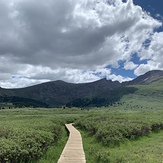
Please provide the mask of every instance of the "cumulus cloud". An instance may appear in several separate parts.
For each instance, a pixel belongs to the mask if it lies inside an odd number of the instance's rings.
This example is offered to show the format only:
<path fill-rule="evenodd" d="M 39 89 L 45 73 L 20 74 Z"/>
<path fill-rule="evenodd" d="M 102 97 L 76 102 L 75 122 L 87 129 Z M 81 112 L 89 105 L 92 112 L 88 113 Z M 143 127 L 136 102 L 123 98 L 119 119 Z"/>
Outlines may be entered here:
<path fill-rule="evenodd" d="M 155 48 L 159 49 L 156 37 L 161 37 L 159 32 L 157 35 L 153 30 L 161 26 L 160 22 L 149 15 L 139 6 L 134 5 L 132 0 L 125 2 L 121 0 L 100 0 L 58 0 L 54 1 L 50 0 L 43 1 L 23 0 L 0 0 L 0 37 L 1 41 L 0 46 L 0 63 L 1 72 L 0 85 L 6 87 L 18 87 L 25 86 L 46 81 L 61 79 L 70 82 L 88 82 L 100 79 L 101 77 L 106 76 L 111 79 L 121 80 L 128 80 L 128 78 L 120 77 L 110 74 L 110 70 L 106 70 L 105 67 L 109 65 L 115 68 L 119 66 L 119 61 L 126 61 L 125 69 L 135 69 L 137 65 L 133 65 L 131 61 L 132 55 L 134 53 L 140 52 L 145 41 L 152 36 L 153 40 L 156 40 L 156 44 L 153 42 L 147 51 L 145 48 L 143 53 L 149 56 L 152 55 L 151 52 Z M 12 75 L 22 77 L 13 79 Z M 135 70 L 136 71 L 140 70 L 140 66 Z M 143 59 L 144 55 L 139 57 Z M 94 71 L 100 71 L 97 73 Z M 109 74 L 113 76 L 108 76 Z"/>
<path fill-rule="evenodd" d="M 133 79 L 134 78 L 127 77 L 121 76 L 123 75 L 117 75 L 113 74 L 109 76 L 109 80 L 110 79 L 113 81 L 117 81 L 121 82 L 121 83 L 125 81 L 129 81 Z"/>
<path fill-rule="evenodd" d="M 148 60 L 146 64 L 140 64 L 135 71 L 136 76 L 137 75 L 141 75 L 145 73 L 150 70 L 157 70 L 155 69 L 163 70 L 163 48 L 162 44 L 163 40 L 163 32 L 156 32 L 151 36 L 150 45 L 146 48 L 147 47 L 143 47 L 142 51 L 139 54 L 140 60 Z"/>
<path fill-rule="evenodd" d="M 139 66 L 131 61 L 128 62 L 127 61 L 124 65 L 124 69 L 127 70 L 132 70 L 136 68 L 137 67 Z"/>

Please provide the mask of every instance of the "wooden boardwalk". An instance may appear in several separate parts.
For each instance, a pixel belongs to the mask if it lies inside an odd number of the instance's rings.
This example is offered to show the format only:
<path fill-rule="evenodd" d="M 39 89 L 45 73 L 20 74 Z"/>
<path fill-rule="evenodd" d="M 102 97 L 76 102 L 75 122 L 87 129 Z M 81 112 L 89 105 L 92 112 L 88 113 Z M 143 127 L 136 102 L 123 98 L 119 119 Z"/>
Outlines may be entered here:
<path fill-rule="evenodd" d="M 85 154 L 83 149 L 82 138 L 80 132 L 76 129 L 74 128 L 72 124 L 66 124 L 66 126 L 70 133 L 69 138 L 67 142 L 59 159 L 57 163 L 86 163 Z"/>

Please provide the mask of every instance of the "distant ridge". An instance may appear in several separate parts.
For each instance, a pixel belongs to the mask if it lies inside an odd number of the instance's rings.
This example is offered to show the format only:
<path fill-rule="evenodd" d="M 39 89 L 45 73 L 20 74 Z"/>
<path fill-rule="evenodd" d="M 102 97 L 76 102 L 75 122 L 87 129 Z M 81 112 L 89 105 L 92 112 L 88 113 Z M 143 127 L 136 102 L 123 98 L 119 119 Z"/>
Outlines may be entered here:
<path fill-rule="evenodd" d="M 163 71 L 159 70 L 154 70 L 148 72 L 143 75 L 142 75 L 131 81 L 121 83 L 117 81 L 106 80 L 105 78 L 94 82 L 88 83 L 77 84 L 69 83 L 62 81 L 61 80 L 48 82 L 28 87 L 24 88 L 14 89 L 6 89 L 0 88 L 0 102 L 5 102 L 6 100 L 17 104 L 21 104 L 23 107 L 28 101 L 28 106 L 32 106 L 41 107 L 45 106 L 46 107 L 56 107 L 63 106 L 69 104 L 73 104 L 74 100 L 76 104 L 76 102 L 82 103 L 82 102 L 86 104 L 93 102 L 89 100 L 94 100 L 94 103 L 97 103 L 101 105 L 104 103 L 107 104 L 107 99 L 108 101 L 115 100 L 119 100 L 120 97 L 123 96 L 123 93 L 131 93 L 136 90 L 127 88 L 127 86 L 146 84 L 148 84 L 152 82 L 154 82 L 163 78 Z"/>
<path fill-rule="evenodd" d="M 135 79 L 131 81 L 128 82 L 129 85 L 145 84 L 147 84 L 158 80 L 163 78 L 163 71 L 159 70 L 152 70 L 154 71 L 149 71 L 146 73 L 142 75 L 141 75 Z"/>

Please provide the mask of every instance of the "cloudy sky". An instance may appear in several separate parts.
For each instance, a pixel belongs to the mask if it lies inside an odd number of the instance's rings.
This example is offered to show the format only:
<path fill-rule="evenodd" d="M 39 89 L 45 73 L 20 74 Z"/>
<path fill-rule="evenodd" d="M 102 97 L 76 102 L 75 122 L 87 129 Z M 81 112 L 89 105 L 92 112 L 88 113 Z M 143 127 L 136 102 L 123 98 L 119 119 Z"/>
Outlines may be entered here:
<path fill-rule="evenodd" d="M 84 0 L 0 0 L 0 87 L 7 88 L 17 88 L 24 87 L 48 81 L 63 80 L 67 82 L 79 83 L 90 82 L 106 77 L 107 79 L 122 81 L 130 80 L 150 70 L 158 69 L 163 70 L 163 29 L 162 25 L 163 19 L 163 2 L 159 0 Z"/>

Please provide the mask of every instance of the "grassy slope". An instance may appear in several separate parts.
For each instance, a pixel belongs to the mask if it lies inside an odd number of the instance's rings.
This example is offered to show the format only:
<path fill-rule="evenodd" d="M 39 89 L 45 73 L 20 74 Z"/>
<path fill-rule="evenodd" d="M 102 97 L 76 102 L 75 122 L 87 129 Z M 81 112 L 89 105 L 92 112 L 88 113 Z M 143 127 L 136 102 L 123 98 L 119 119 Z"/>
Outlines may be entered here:
<path fill-rule="evenodd" d="M 163 132 L 155 133 L 156 134 L 151 134 L 147 137 L 145 137 L 141 138 L 136 141 L 131 141 L 124 144 L 122 144 L 118 147 L 112 148 L 106 147 L 99 143 L 87 134 L 84 132 L 82 132 L 85 153 L 86 155 L 87 163 L 135 163 L 139 162 L 143 163 L 147 162 L 148 163 L 161 163 L 162 160 L 163 162 Z"/>
<path fill-rule="evenodd" d="M 121 108 L 128 109 L 156 109 L 154 110 L 163 108 L 163 79 L 160 80 L 149 84 L 143 85 L 136 85 L 131 87 L 134 87 L 138 90 L 133 94 L 124 95 L 121 99 L 121 102 L 124 103 L 121 107 Z"/>
<path fill-rule="evenodd" d="M 94 114 L 97 115 L 110 114 L 110 110 L 114 109 L 114 110 L 118 109 L 119 113 L 131 115 L 135 109 L 139 111 L 141 115 L 145 114 L 144 110 L 151 109 L 147 112 L 152 115 L 158 113 L 162 114 L 162 111 L 158 111 L 163 108 L 163 84 L 163 80 L 162 80 L 146 85 L 139 85 L 135 86 L 138 90 L 134 94 L 130 94 L 126 95 L 121 98 L 122 105 L 118 105 L 113 108 L 113 107 L 105 109 L 104 108 L 96 109 L 89 109 L 89 112 L 87 111 L 72 109 L 20 109 L 0 110 L 0 129 L 3 129 L 5 125 L 11 129 L 18 129 L 24 128 L 37 127 L 37 122 L 39 122 L 42 127 L 46 129 L 47 125 L 51 124 L 51 122 L 58 119 L 64 127 L 64 123 L 69 122 L 75 121 L 81 117 Z M 141 138 L 135 141 L 129 141 L 123 144 L 118 147 L 113 148 L 109 148 L 96 141 L 86 133 L 82 131 L 83 137 L 85 150 L 87 158 L 87 163 L 94 163 L 99 162 L 98 159 L 101 156 L 103 161 L 100 163 L 119 162 L 117 163 L 124 162 L 134 163 L 139 162 L 146 162 L 151 163 L 156 162 L 161 162 L 163 157 L 163 146 L 162 142 L 163 132 L 157 133 L 153 133 L 146 137 Z M 58 159 L 67 139 L 67 135 L 63 127 L 63 131 L 62 138 L 57 142 L 59 143 L 54 143 L 38 162 L 39 163 L 43 163 L 54 162 Z M 41 122 L 46 122 L 45 124 Z M 34 126 L 31 124 L 35 124 Z"/>
<path fill-rule="evenodd" d="M 61 138 L 58 142 L 53 144 L 48 150 L 41 158 L 39 161 L 38 159 L 37 163 L 55 163 L 57 162 L 60 156 L 67 141 L 68 135 L 67 137 L 67 133 L 64 127 L 63 128 L 63 134 Z M 32 162 L 30 163 L 36 163 L 36 162 L 37 161 L 34 161 Z"/>
<path fill-rule="evenodd" d="M 95 162 L 102 163 L 127 163 L 125 162 L 132 163 L 142 162 L 153 163 L 163 163 L 163 131 L 156 133 L 152 133 L 147 136 L 140 138 L 137 140 L 128 141 L 122 144 L 118 147 L 110 148 L 100 143 L 92 136 L 90 136 L 86 131 L 82 131 L 85 153 L 86 153 L 87 163 L 97 163 Z M 163 123 L 163 119 L 161 116 L 163 113 L 163 79 L 146 85 L 140 85 L 130 86 L 138 89 L 132 94 L 128 94 L 123 96 L 120 100 L 121 104 L 116 104 L 110 108 L 122 113 L 128 114 L 128 116 L 132 116 L 133 112 L 138 111 L 142 116 L 147 114 L 155 116 L 156 113 L 157 115 L 155 119 Z M 99 114 L 105 114 L 106 116 L 111 111 L 107 109 L 103 110 L 103 108 Z"/>
<path fill-rule="evenodd" d="M 143 163 L 147 162 L 148 163 L 162 163 L 163 159 L 163 131 L 157 132 L 152 132 L 147 136 L 140 137 L 136 139 L 132 140 L 128 140 L 120 144 L 120 146 L 110 147 L 106 145 L 104 145 L 101 141 L 97 141 L 95 135 L 91 135 L 90 133 L 83 130 L 80 130 L 82 134 L 84 146 L 84 148 L 86 155 L 87 163 L 135 163 L 139 162 Z M 115 115 L 114 114 L 122 120 L 126 117 L 125 119 L 127 118 L 132 119 L 136 118 L 143 122 L 144 121 L 148 122 L 148 119 L 151 119 L 151 122 L 162 122 L 163 124 L 163 110 L 147 110 L 146 108 L 141 110 L 125 110 L 121 109 L 117 110 L 114 108 L 106 108 L 108 109 L 103 109 L 99 114 L 95 113 L 95 114 L 91 116 L 90 115 L 92 123 L 94 118 L 99 125 L 100 126 L 104 127 L 106 124 L 104 119 L 99 120 L 98 118 L 105 117 L 112 117 Z M 101 129 L 104 131 L 105 127 Z M 116 126 L 116 122 L 114 122 L 115 124 Z M 101 125 L 99 124 L 102 123 Z"/>
<path fill-rule="evenodd" d="M 126 87 L 121 87 L 114 90 L 108 91 L 109 90 L 104 90 L 100 92 L 96 92 L 96 93 L 92 95 L 88 95 L 84 97 L 71 101 L 67 106 L 86 107 L 102 106 L 106 106 L 110 105 L 111 106 L 115 103 L 121 101 L 123 104 L 125 101 L 126 105 L 124 107 L 124 108 L 127 107 L 127 103 L 129 106 L 129 102 L 133 102 L 133 105 L 131 106 L 138 105 L 140 100 L 142 102 L 143 102 L 140 106 L 149 108 L 153 106 L 157 107 L 159 107 L 155 104 L 159 102 L 161 103 L 163 98 L 163 79 L 162 79 L 155 82 L 149 84 L 139 85 L 133 85 Z M 155 103 L 154 105 L 151 103 Z"/>
<path fill-rule="evenodd" d="M 129 117 L 134 115 L 132 110 L 121 110 L 117 111 L 111 108 L 98 108 L 94 109 L 87 111 L 75 109 L 23 109 L 1 110 L 0 113 L 0 129 L 7 125 L 11 129 L 18 129 L 25 128 L 27 129 L 31 127 L 39 127 L 44 129 L 44 130 L 48 129 L 49 123 L 51 126 L 51 122 L 55 122 L 56 120 L 60 121 L 63 126 L 62 129 L 63 131 L 62 136 L 57 143 L 52 144 L 48 151 L 43 155 L 39 161 L 34 161 L 31 163 L 42 163 L 57 162 L 58 159 L 66 142 L 67 138 L 67 134 L 64 127 L 64 123 L 69 122 L 75 121 L 82 118 L 89 116 L 96 116 L 109 115 L 113 111 L 117 115 L 123 115 L 123 117 L 126 113 Z M 142 138 L 136 141 L 130 141 L 120 145 L 120 147 L 111 148 L 107 147 L 96 141 L 86 133 L 82 131 L 83 137 L 85 150 L 87 159 L 87 163 L 93 163 L 100 162 L 97 157 L 102 157 L 103 161 L 100 163 L 109 163 L 108 158 L 112 163 L 117 162 L 123 162 L 124 160 L 129 162 L 134 163 L 134 160 L 140 160 L 138 162 L 145 162 L 144 159 L 148 162 L 155 160 L 156 163 L 162 159 L 162 153 L 163 149 L 162 140 L 163 134 L 162 132 L 155 134 L 151 134 L 147 137 Z M 157 120 L 159 120 L 159 115 L 162 115 L 157 113 L 162 113 L 162 111 L 156 111 L 157 117 Z M 144 111 L 138 111 L 139 115 L 144 114 Z M 150 112 L 153 116 L 154 111 L 145 112 L 150 115 Z"/>
<path fill-rule="evenodd" d="M 25 162 L 29 161 L 35 163 L 57 162 L 58 158 L 59 158 L 68 137 L 64 125 L 66 123 L 72 122 L 83 114 L 80 110 L 74 109 L 67 110 L 57 109 L 34 109 L 24 108 L 22 109 L 8 109 L 0 110 L 0 160 L 4 158 L 10 160 L 13 156 L 16 157 L 20 154 L 23 155 L 23 150 L 27 152 L 25 156 L 26 156 L 27 160 Z M 42 156 L 42 151 L 36 149 L 40 147 L 39 141 L 44 141 L 44 139 L 46 144 L 48 144 L 48 151 Z M 28 151 L 36 152 L 35 156 L 31 154 L 27 155 Z M 62 135 L 54 135 L 57 137 L 53 141 L 53 132 Z M 35 158 L 40 158 L 41 155 L 42 157 L 39 161 L 31 161 Z M 61 127 L 62 132 L 56 132 L 56 128 L 59 131 Z M 21 161 L 16 161 L 17 163 Z M 16 142 L 16 146 L 14 145 Z M 15 163 L 15 161 L 12 162 Z"/>

